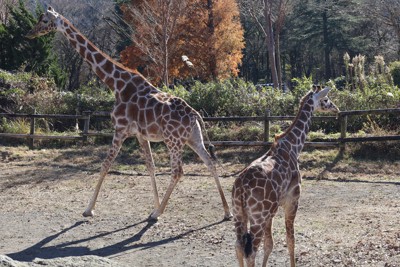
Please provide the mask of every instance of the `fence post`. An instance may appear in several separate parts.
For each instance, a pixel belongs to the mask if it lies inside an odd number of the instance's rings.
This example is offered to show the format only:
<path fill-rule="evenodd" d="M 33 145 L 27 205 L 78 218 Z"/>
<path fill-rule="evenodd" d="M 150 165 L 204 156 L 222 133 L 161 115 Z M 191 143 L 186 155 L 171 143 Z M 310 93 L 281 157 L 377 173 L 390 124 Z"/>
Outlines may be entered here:
<path fill-rule="evenodd" d="M 83 115 L 85 116 L 84 121 L 84 126 L 82 134 L 83 136 L 82 140 L 85 145 L 88 139 L 89 128 L 90 122 L 90 117 L 91 111 L 83 111 Z"/>
<path fill-rule="evenodd" d="M 34 116 L 30 116 L 30 133 L 31 137 L 29 139 L 28 143 L 29 149 L 33 149 L 34 147 L 34 138 L 32 137 L 35 133 L 35 118 Z M 33 115 L 36 114 L 36 108 L 33 113 Z"/>
<path fill-rule="evenodd" d="M 270 124 L 269 120 L 270 114 L 270 109 L 266 109 L 265 113 L 264 122 L 264 142 L 268 142 L 269 141 L 270 129 Z"/>
<path fill-rule="evenodd" d="M 339 114 L 340 130 L 340 143 L 339 145 L 340 149 L 340 153 L 343 153 L 345 150 L 345 145 L 344 138 L 346 138 L 347 127 L 347 123 L 348 117 L 347 115 L 343 115 Z"/>

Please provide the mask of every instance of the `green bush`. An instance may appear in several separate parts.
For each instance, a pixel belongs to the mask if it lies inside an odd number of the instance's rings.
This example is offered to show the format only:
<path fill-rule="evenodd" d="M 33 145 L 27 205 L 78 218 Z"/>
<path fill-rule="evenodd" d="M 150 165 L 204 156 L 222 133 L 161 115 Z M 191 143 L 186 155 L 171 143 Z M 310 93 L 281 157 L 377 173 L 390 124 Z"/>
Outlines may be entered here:
<path fill-rule="evenodd" d="M 237 132 L 239 137 L 241 137 L 241 140 L 246 141 L 263 141 L 263 127 L 260 127 L 260 125 L 257 125 L 251 124 L 244 127 L 241 127 Z"/>
<path fill-rule="evenodd" d="M 257 87 L 253 84 L 240 79 L 229 79 L 224 81 L 204 83 L 197 82 L 188 89 L 181 86 L 170 89 L 164 88 L 163 90 L 186 100 L 192 107 L 201 112 L 206 116 L 263 116 L 268 108 L 271 115 L 280 116 L 285 115 L 289 116 L 297 113 L 301 98 L 311 89 L 312 83 L 310 78 L 294 79 L 296 86 L 286 93 L 269 87 Z M 11 112 L 20 113 L 32 113 L 35 109 L 37 113 L 48 114 L 80 114 L 84 111 L 111 111 L 115 100 L 112 92 L 94 81 L 73 92 L 62 92 L 56 86 L 53 80 L 43 78 L 27 73 L 12 73 L 0 71 L 0 103 Z M 357 110 L 395 108 L 400 104 L 400 90 L 395 86 L 384 83 L 370 83 L 362 90 L 337 90 L 335 81 L 331 81 L 327 84 L 332 88 L 329 95 L 333 102 L 342 110 Z M 235 140 L 239 133 L 255 140 L 260 140 L 262 126 L 244 123 L 219 123 L 208 128 L 214 140 Z M 348 131 L 355 132 L 365 129 L 370 121 L 374 121 L 374 126 L 387 130 L 397 131 L 400 124 L 399 115 L 352 116 L 348 117 Z M 75 125 L 75 120 L 47 120 L 47 122 L 38 121 L 37 125 L 45 130 L 63 131 L 72 129 Z M 315 131 L 323 128 L 325 134 L 339 131 L 339 126 L 336 121 L 320 121 L 314 120 L 310 130 Z M 112 129 L 111 120 L 93 118 L 90 125 L 97 130 Z M 277 128 L 275 132 L 286 127 L 287 123 L 276 122 Z"/>
<path fill-rule="evenodd" d="M 182 87 L 177 87 L 173 89 L 163 89 L 176 96 L 182 97 L 194 108 L 199 111 L 203 112 L 205 116 L 263 116 L 268 108 L 272 115 L 288 114 L 293 114 L 294 110 L 295 99 L 292 94 L 286 94 L 279 90 L 268 87 L 256 88 L 253 83 L 247 82 L 241 79 L 229 79 L 224 81 L 204 83 L 196 82 L 191 88 L 185 89 Z"/>
<path fill-rule="evenodd" d="M 396 108 L 400 102 L 400 90 L 397 88 L 387 84 L 382 84 L 379 86 L 366 86 L 363 91 L 359 90 L 351 91 L 345 90 L 341 91 L 334 88 L 330 93 L 330 99 L 338 106 L 340 110 L 362 110 L 379 109 Z M 396 129 L 400 123 L 400 119 L 398 115 L 394 114 L 392 115 L 373 115 L 374 120 L 382 127 L 389 129 Z M 367 116 L 348 116 L 348 130 L 352 132 L 356 132 L 362 129 L 368 117 Z"/>
<path fill-rule="evenodd" d="M 300 79 L 294 79 L 295 86 L 290 92 L 284 93 L 280 90 L 269 87 L 256 88 L 252 83 L 248 83 L 240 79 L 230 80 L 219 82 L 202 83 L 198 82 L 188 90 L 182 87 L 171 90 L 169 92 L 183 98 L 192 106 L 197 110 L 202 111 L 205 116 L 263 116 L 268 108 L 271 115 L 295 115 L 298 110 L 301 98 L 309 91 L 313 84 L 311 78 L 302 78 Z M 342 80 L 329 81 L 328 85 L 332 88 L 329 95 L 333 102 L 338 106 L 340 110 L 359 110 L 393 108 L 397 107 L 400 102 L 400 90 L 388 83 L 372 83 L 368 84 L 361 90 L 337 90 L 336 81 L 342 87 Z M 398 116 L 393 115 L 372 116 L 378 126 L 392 130 L 397 128 L 400 123 Z M 326 134 L 338 131 L 339 126 L 337 121 L 314 121 L 311 128 L 312 132 L 319 129 L 324 129 Z M 367 116 L 349 116 L 348 121 L 348 130 L 351 132 L 356 132 L 363 129 L 367 120 Z"/>
<path fill-rule="evenodd" d="M 113 93 L 109 89 L 101 88 L 95 86 L 91 84 L 83 86 L 74 92 L 68 92 L 64 94 L 63 98 L 66 105 L 66 110 L 60 111 L 63 113 L 75 114 L 75 112 L 81 113 L 84 111 L 107 111 L 111 112 L 113 108 L 115 102 L 115 98 Z"/>
<path fill-rule="evenodd" d="M 392 76 L 394 85 L 400 87 L 400 61 L 395 61 L 397 62 L 392 62 L 390 65 L 390 72 Z"/>
<path fill-rule="evenodd" d="M 397 141 L 387 141 L 383 142 L 358 143 L 350 144 L 347 149 L 352 157 L 362 159 L 366 159 L 376 161 L 388 160 L 393 162 L 397 161 L 400 157 L 400 143 Z"/>
<path fill-rule="evenodd" d="M 6 133 L 19 134 L 28 134 L 30 131 L 30 121 L 27 119 L 22 118 L 18 118 L 13 120 L 7 120 L 4 116 L 1 120 L 0 128 L 0 132 Z"/>

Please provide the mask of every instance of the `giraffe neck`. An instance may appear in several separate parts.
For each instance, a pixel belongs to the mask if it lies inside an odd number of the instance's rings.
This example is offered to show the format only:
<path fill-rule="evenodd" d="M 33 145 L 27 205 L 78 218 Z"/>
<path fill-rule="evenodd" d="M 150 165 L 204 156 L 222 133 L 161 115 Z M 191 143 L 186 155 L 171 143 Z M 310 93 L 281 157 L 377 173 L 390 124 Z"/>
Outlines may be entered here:
<path fill-rule="evenodd" d="M 114 91 L 121 91 L 124 87 L 127 81 L 135 79 L 135 83 L 131 84 L 140 84 L 146 82 L 146 79 L 141 75 L 135 71 L 128 69 L 121 64 L 115 61 L 99 49 L 90 41 L 74 26 L 67 19 L 60 15 L 60 22 L 57 28 L 69 41 L 74 48 L 91 67 L 98 77 Z M 137 86 L 135 86 L 135 90 L 137 90 Z"/>
<path fill-rule="evenodd" d="M 300 108 L 294 120 L 287 130 L 282 134 L 278 136 L 276 141 L 282 143 L 286 143 L 286 147 L 290 147 L 290 149 L 295 155 L 298 159 L 301 151 L 302 151 L 311 123 L 311 119 L 313 111 L 313 105 L 312 92 L 303 98 L 301 103 Z"/>

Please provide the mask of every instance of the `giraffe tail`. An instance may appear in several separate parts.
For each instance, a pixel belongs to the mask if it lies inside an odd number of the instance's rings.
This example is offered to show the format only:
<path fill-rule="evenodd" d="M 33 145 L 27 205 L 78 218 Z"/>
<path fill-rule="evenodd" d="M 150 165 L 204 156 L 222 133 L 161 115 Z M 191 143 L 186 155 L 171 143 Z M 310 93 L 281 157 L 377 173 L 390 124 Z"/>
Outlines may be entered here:
<path fill-rule="evenodd" d="M 250 255 L 252 251 L 252 237 L 250 233 L 246 233 L 246 235 L 245 233 L 243 237 L 244 249 L 245 256 L 247 259 Z"/>
<path fill-rule="evenodd" d="M 234 218 L 238 236 L 241 236 L 242 240 L 238 240 L 241 245 L 241 248 L 243 252 L 245 257 L 248 258 L 252 252 L 253 248 L 252 242 L 254 237 L 247 231 L 248 216 L 247 212 L 245 198 L 246 200 L 246 187 L 243 183 L 242 175 L 246 171 L 247 167 L 239 176 L 235 181 L 232 190 L 232 205 L 234 213 Z"/>
<path fill-rule="evenodd" d="M 211 156 L 213 160 L 217 160 L 217 158 L 215 152 L 215 146 L 209 142 L 208 151 L 209 149 L 210 156 Z"/>
<path fill-rule="evenodd" d="M 204 122 L 201 115 L 200 114 L 196 112 L 196 117 L 198 121 L 199 122 L 202 129 L 203 134 L 205 138 L 208 143 L 208 148 L 210 155 L 213 160 L 217 160 L 216 154 L 215 151 L 215 147 L 211 142 L 208 135 Z"/>

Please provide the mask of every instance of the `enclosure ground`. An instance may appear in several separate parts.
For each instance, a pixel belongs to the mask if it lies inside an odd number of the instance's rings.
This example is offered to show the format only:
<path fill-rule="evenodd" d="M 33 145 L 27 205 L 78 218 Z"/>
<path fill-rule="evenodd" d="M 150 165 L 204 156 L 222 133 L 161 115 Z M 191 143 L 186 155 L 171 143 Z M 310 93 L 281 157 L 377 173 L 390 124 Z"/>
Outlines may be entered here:
<path fill-rule="evenodd" d="M 121 152 L 106 179 L 98 200 L 95 217 L 88 219 L 81 216 L 94 189 L 101 163 L 106 154 L 107 146 L 74 147 L 67 149 L 43 149 L 29 150 L 25 147 L 4 147 L 0 148 L 0 254 L 5 254 L 16 260 L 31 261 L 36 257 L 47 258 L 87 255 L 97 255 L 107 257 L 125 266 L 237 266 L 234 249 L 235 240 L 232 222 L 223 220 L 223 209 L 214 181 L 198 158 L 189 153 L 185 153 L 185 176 L 176 187 L 165 212 L 155 224 L 145 221 L 152 210 L 152 195 L 150 181 L 139 152 L 133 149 L 126 149 Z M 296 238 L 296 255 L 298 266 L 400 266 L 400 161 L 366 161 L 342 158 L 334 150 L 314 151 L 302 153 L 300 166 L 304 175 L 300 206 L 295 224 Z M 218 168 L 225 193 L 230 202 L 231 187 L 238 171 L 264 152 L 259 149 L 219 149 L 218 153 L 220 157 Z M 280 211 L 274 222 L 274 235 L 275 245 L 268 266 L 289 266 L 282 213 Z M 163 195 L 170 180 L 168 157 L 161 151 L 154 151 L 159 191 Z M 262 247 L 258 255 L 258 263 L 262 258 Z"/>

